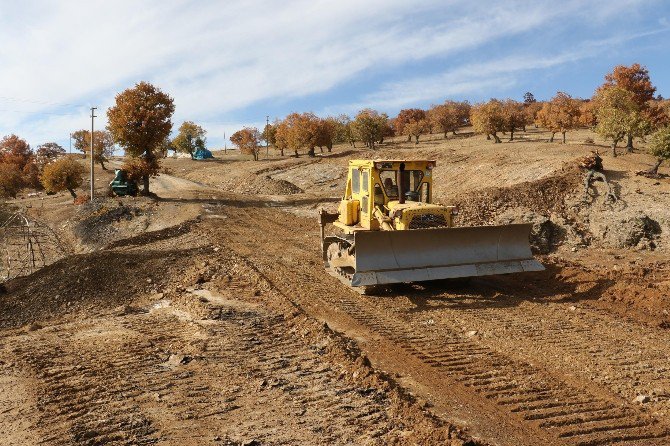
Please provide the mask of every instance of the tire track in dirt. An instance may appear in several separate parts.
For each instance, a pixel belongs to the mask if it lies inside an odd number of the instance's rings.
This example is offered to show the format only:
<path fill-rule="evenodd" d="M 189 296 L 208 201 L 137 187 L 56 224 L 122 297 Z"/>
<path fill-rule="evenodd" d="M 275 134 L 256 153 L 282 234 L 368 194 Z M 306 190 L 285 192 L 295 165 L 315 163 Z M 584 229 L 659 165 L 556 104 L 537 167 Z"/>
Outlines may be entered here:
<path fill-rule="evenodd" d="M 593 322 L 602 331 L 612 333 L 596 343 L 594 367 L 599 367 L 606 361 L 632 373 L 648 371 L 651 379 L 662 372 L 668 361 L 663 354 L 648 364 L 619 362 L 617 341 L 633 338 L 636 345 L 644 349 L 645 333 L 636 335 L 615 322 L 610 315 L 587 311 L 588 318 L 583 324 L 571 326 L 570 321 L 549 311 L 540 303 L 530 303 L 531 309 L 508 306 L 497 311 L 480 308 L 468 312 L 455 308 L 437 309 L 430 313 L 444 316 L 438 332 L 422 325 L 401 305 L 358 296 L 343 288 L 322 270 L 315 232 L 316 225 L 272 210 L 236 209 L 228 215 L 231 220 L 224 238 L 225 244 L 254 265 L 285 295 L 316 315 L 343 326 L 354 334 L 362 329 L 381 339 L 377 342 L 366 341 L 371 349 L 390 342 L 386 353 L 375 352 L 390 364 L 406 361 L 407 357 L 393 357 L 394 347 L 420 363 L 413 371 L 428 378 L 423 384 L 436 400 L 447 395 L 433 392 L 440 389 L 439 383 L 449 382 L 450 390 L 484 410 L 502 422 L 503 416 L 513 420 L 507 430 L 500 428 L 498 441 L 506 437 L 509 444 L 517 444 L 519 436 L 536 445 L 540 438 L 547 444 L 585 445 L 629 444 L 633 445 L 668 444 L 669 434 L 667 419 L 652 414 L 613 391 L 614 386 L 575 377 L 571 365 L 540 356 L 534 359 L 518 354 L 514 349 L 544 340 L 547 348 L 556 352 L 593 357 L 594 343 L 589 335 L 589 327 Z M 468 317 L 467 323 L 475 327 L 499 326 L 491 339 L 465 336 L 456 318 Z M 523 334 L 524 327 L 536 325 L 552 314 L 556 328 L 544 327 Z M 494 338 L 516 337 L 517 342 L 505 344 Z M 269 236 L 257 249 L 259 231 Z M 616 375 L 614 384 L 626 383 L 626 375 Z M 416 297 L 410 294 L 394 298 L 403 301 Z M 287 219 L 294 225 L 288 230 Z M 646 327 L 636 326 L 638 330 L 645 331 Z"/>
<path fill-rule="evenodd" d="M 333 361 L 337 347 L 325 332 L 306 327 L 255 304 L 234 299 L 235 292 L 248 291 L 248 284 L 234 279 L 225 296 L 199 291 L 187 292 L 173 302 L 164 299 L 139 307 L 125 307 L 82 320 L 36 328 L 32 331 L 16 330 L 4 333 L 1 362 L 5 364 L 9 356 L 17 362 L 13 366 L 33 376 L 36 403 L 22 409 L 36 409 L 34 424 L 38 439 L 33 444 L 64 445 L 130 445 L 175 444 L 186 446 L 209 444 L 365 444 L 449 444 L 450 430 L 420 414 L 417 424 L 416 410 L 408 417 L 403 408 L 383 386 L 361 384 L 351 373 L 362 369 L 350 361 Z M 429 443 L 421 435 L 433 436 Z"/>

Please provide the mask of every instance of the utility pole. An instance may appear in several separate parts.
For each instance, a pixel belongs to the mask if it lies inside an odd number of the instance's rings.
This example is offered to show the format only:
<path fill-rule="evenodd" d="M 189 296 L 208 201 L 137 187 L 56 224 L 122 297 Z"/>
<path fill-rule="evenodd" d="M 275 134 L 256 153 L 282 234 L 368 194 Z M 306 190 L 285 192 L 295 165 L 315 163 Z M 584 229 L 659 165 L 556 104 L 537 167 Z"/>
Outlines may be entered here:
<path fill-rule="evenodd" d="M 94 118 L 97 117 L 94 112 L 98 107 L 91 107 L 91 124 L 90 147 L 90 200 L 93 201 L 94 199 L 94 190 L 95 186 L 94 182 L 95 178 L 94 173 Z"/>
<path fill-rule="evenodd" d="M 227 153 L 227 143 L 226 134 L 224 130 L 224 155 L 228 154 Z"/>
<path fill-rule="evenodd" d="M 70 131 L 69 138 L 69 154 L 73 153 L 72 152 L 72 134 Z"/>
<path fill-rule="evenodd" d="M 269 156 L 269 116 L 266 116 L 265 138 L 266 142 L 266 160 Z"/>

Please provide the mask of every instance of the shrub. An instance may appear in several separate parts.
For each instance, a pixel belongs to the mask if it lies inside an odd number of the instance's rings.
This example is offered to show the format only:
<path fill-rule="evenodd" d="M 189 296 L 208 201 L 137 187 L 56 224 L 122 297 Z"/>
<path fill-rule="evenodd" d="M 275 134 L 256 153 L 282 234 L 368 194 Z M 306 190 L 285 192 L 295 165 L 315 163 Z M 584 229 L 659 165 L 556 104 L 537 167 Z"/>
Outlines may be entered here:
<path fill-rule="evenodd" d="M 64 190 L 68 190 L 74 199 L 78 198 L 74 190 L 83 184 L 83 177 L 85 170 L 82 165 L 70 157 L 58 159 L 58 160 L 45 166 L 41 176 L 41 182 L 47 192 L 59 192 Z"/>

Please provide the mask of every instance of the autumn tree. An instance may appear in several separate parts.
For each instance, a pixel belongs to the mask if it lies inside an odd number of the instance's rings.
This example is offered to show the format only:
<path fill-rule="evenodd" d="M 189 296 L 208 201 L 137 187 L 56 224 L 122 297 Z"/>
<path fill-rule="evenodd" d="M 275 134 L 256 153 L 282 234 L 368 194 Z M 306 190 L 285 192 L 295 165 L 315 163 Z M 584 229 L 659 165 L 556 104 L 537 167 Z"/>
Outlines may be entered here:
<path fill-rule="evenodd" d="M 656 100 L 652 100 L 647 103 L 647 107 L 643 111 L 643 113 L 650 124 L 652 129 L 656 130 L 666 126 L 666 125 L 670 125 L 670 101 Z"/>
<path fill-rule="evenodd" d="M 651 154 L 658 158 L 655 165 L 650 169 L 649 173 L 656 175 L 658 174 L 658 169 L 664 160 L 670 160 L 670 126 L 665 126 L 652 134 L 649 141 L 649 147 L 651 151 Z"/>
<path fill-rule="evenodd" d="M 16 135 L 12 134 L 4 137 L 0 142 L 0 163 L 7 164 L 11 164 L 17 167 L 20 172 L 33 160 L 33 154 L 29 144 L 24 140 Z"/>
<path fill-rule="evenodd" d="M 158 145 L 155 152 L 163 158 L 167 157 L 170 150 L 172 150 L 176 152 L 176 148 L 172 145 L 172 141 L 168 136 Z"/>
<path fill-rule="evenodd" d="M 150 178 L 158 176 L 160 171 L 160 164 L 158 159 L 156 156 L 149 158 L 145 156 L 135 157 L 130 157 L 126 156 L 122 168 L 126 173 L 128 180 L 135 182 L 144 181 L 144 179 L 148 177 Z"/>
<path fill-rule="evenodd" d="M 651 125 L 641 112 L 640 107 L 634 98 L 633 92 L 617 87 L 610 87 L 598 90 L 594 100 L 597 104 L 596 109 L 597 124 L 595 130 L 600 135 L 607 139 L 612 139 L 612 148 L 613 156 L 617 156 L 616 149 L 617 145 L 626 135 L 641 136 L 649 132 Z"/>
<path fill-rule="evenodd" d="M 284 150 L 293 150 L 296 157 L 299 156 L 299 150 L 308 149 L 308 155 L 312 157 L 315 156 L 314 149 L 317 145 L 319 126 L 319 118 L 312 113 L 291 113 L 281 122 L 277 129 L 276 136 L 277 145 L 283 156 Z"/>
<path fill-rule="evenodd" d="M 171 118 L 175 109 L 173 99 L 156 87 L 146 82 L 141 82 L 117 95 L 115 105 L 107 110 L 108 123 L 107 127 L 116 142 L 124 148 L 127 154 L 134 157 L 144 157 L 147 168 L 146 174 L 142 177 L 144 193 L 149 194 L 149 178 L 151 174 L 150 167 L 154 165 L 155 157 L 154 151 L 159 147 L 170 134 L 172 127 Z"/>
<path fill-rule="evenodd" d="M 253 156 L 253 159 L 257 161 L 261 152 L 262 147 L 260 144 L 261 138 L 261 134 L 257 128 L 253 127 L 246 127 L 237 131 L 230 137 L 230 141 L 236 146 L 237 146 L 241 153 Z"/>
<path fill-rule="evenodd" d="M 526 125 L 530 123 L 529 118 L 525 111 L 524 104 L 512 99 L 507 99 L 502 102 L 502 109 L 504 117 L 504 129 L 510 133 L 510 141 L 514 141 L 514 132 L 517 130 L 525 130 Z"/>
<path fill-rule="evenodd" d="M 103 170 L 107 170 L 104 164 L 113 155 L 114 147 L 114 140 L 110 132 L 102 130 L 96 130 L 94 133 L 93 147 L 94 151 L 94 162 L 100 164 Z M 81 129 L 72 133 L 72 138 L 75 149 L 85 154 L 86 157 L 90 156 L 91 134 L 89 130 L 85 130 Z"/>
<path fill-rule="evenodd" d="M 580 101 L 563 92 L 558 92 L 550 101 L 545 103 L 537 115 L 537 123 L 546 128 L 551 132 L 550 142 L 554 142 L 554 137 L 556 133 L 561 133 L 563 137 L 563 143 L 566 143 L 566 132 L 579 127 L 580 105 Z"/>
<path fill-rule="evenodd" d="M 384 133 L 388 130 L 389 124 L 388 116 L 384 113 L 380 113 L 375 110 L 369 109 L 364 109 L 359 112 L 352 123 L 352 129 L 356 139 L 362 141 L 369 149 L 374 149 L 375 143 L 383 139 Z"/>
<path fill-rule="evenodd" d="M 333 117 L 329 117 L 325 118 L 319 119 L 317 133 L 318 131 L 316 146 L 320 148 L 321 152 L 323 152 L 323 147 L 326 147 L 328 152 L 331 152 L 334 143 L 337 136 L 339 122 Z"/>
<path fill-rule="evenodd" d="M 14 198 L 22 187 L 23 183 L 22 173 L 15 164 L 0 163 L 0 198 Z"/>
<path fill-rule="evenodd" d="M 276 147 L 276 133 L 278 121 L 274 121 L 276 122 L 272 124 L 266 124 L 261 135 L 261 141 L 265 142 L 270 146 Z"/>
<path fill-rule="evenodd" d="M 205 136 L 207 132 L 200 126 L 191 121 L 185 121 L 179 127 L 177 136 L 172 141 L 171 146 L 177 151 L 183 153 L 188 153 L 192 160 L 197 149 L 195 145 L 196 138 L 200 138 L 204 142 L 206 142 Z"/>
<path fill-rule="evenodd" d="M 430 128 L 429 123 L 427 119 L 422 119 L 424 120 L 414 121 L 412 120 L 404 125 L 404 134 L 408 135 L 411 138 L 415 138 L 415 144 L 419 144 L 419 138 L 421 134 L 428 133 Z"/>
<path fill-rule="evenodd" d="M 65 154 L 66 152 L 64 148 L 58 144 L 54 142 L 47 142 L 37 147 L 36 154 L 36 160 L 38 165 L 42 168 L 47 164 L 61 156 Z"/>
<path fill-rule="evenodd" d="M 288 124 L 285 120 L 279 120 L 275 125 L 275 148 L 280 151 L 280 155 L 284 156 L 286 150 L 288 150 L 288 137 L 289 133 Z"/>
<path fill-rule="evenodd" d="M 16 135 L 12 134 L 4 137 L 0 142 L 0 163 L 12 165 L 21 173 L 21 183 L 18 187 L 33 187 L 37 188 L 41 187 L 38 176 L 39 172 L 34 155 L 28 143 L 24 140 Z"/>
<path fill-rule="evenodd" d="M 579 117 L 579 123 L 583 126 L 592 129 L 597 125 L 596 106 L 596 102 L 592 100 L 585 100 L 580 104 Z"/>
<path fill-rule="evenodd" d="M 40 179 L 46 191 L 55 193 L 65 190 L 69 191 L 73 198 L 77 198 L 75 190 L 83 185 L 83 178 L 85 171 L 84 166 L 70 157 L 63 157 L 45 166 Z"/>
<path fill-rule="evenodd" d="M 341 114 L 335 118 L 336 124 L 337 122 L 336 131 L 335 142 L 340 143 L 347 143 L 355 149 L 355 133 L 353 129 L 353 122 L 349 116 L 345 114 Z"/>
<path fill-rule="evenodd" d="M 438 129 L 444 133 L 444 138 L 447 138 L 448 131 L 455 133 L 456 130 L 460 125 L 457 107 L 450 103 L 451 101 L 446 101 L 444 104 L 434 105 L 428 110 L 427 115 L 434 128 Z"/>
<path fill-rule="evenodd" d="M 448 102 L 453 104 L 453 107 L 455 107 L 457 118 L 459 126 L 471 125 L 470 119 L 471 105 L 467 100 L 465 101 L 457 101 L 453 102 L 449 101 Z M 455 134 L 455 131 L 451 132 Z"/>
<path fill-rule="evenodd" d="M 613 71 L 605 76 L 605 82 L 596 92 L 596 96 L 602 90 L 607 88 L 616 87 L 628 91 L 641 113 L 645 113 L 648 107 L 648 103 L 654 99 L 654 94 L 656 90 L 651 81 L 648 70 L 637 62 L 629 66 L 619 65 L 614 67 Z M 626 147 L 628 151 L 633 151 L 633 138 L 636 136 L 645 136 L 637 134 L 627 134 L 627 143 Z"/>
<path fill-rule="evenodd" d="M 415 123 L 422 121 L 426 121 L 427 117 L 426 111 L 416 108 L 410 109 L 404 109 L 399 112 L 397 116 L 394 120 L 394 130 L 396 134 L 400 135 L 404 135 L 408 136 L 408 143 L 414 135 L 410 134 L 405 130 L 405 126 L 411 122 Z M 416 129 L 416 124 L 412 125 Z"/>
<path fill-rule="evenodd" d="M 470 119 L 475 131 L 484 134 L 493 138 L 495 143 L 501 143 L 500 139 L 496 134 L 505 130 L 505 116 L 502 102 L 496 99 L 491 99 L 490 101 L 473 106 L 470 115 Z"/>
<path fill-rule="evenodd" d="M 535 125 L 535 128 L 537 128 L 537 120 L 538 114 L 544 105 L 544 102 L 534 101 L 536 102 L 524 103 L 524 111 L 526 115 L 527 122 Z"/>

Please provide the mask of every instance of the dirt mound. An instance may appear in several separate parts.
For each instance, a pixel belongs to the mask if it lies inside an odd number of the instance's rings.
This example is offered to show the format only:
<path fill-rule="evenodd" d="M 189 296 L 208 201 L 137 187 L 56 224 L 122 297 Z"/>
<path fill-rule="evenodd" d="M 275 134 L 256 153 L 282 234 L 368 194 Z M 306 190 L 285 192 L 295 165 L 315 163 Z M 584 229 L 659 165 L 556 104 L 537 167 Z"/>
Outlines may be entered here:
<path fill-rule="evenodd" d="M 577 166 L 568 166 L 553 176 L 504 188 L 490 188 L 469 194 L 461 198 L 456 204 L 459 210 L 457 224 L 461 226 L 474 226 L 517 223 L 531 223 L 533 227 L 531 234 L 531 244 L 536 253 L 546 254 L 552 251 L 555 247 L 568 240 L 573 243 L 586 243 L 588 239 L 582 224 L 574 220 L 574 214 L 565 202 L 567 198 L 578 193 L 583 174 Z"/>
<path fill-rule="evenodd" d="M 29 276 L 11 280 L 5 283 L 7 293 L 0 295 L 0 327 L 16 327 L 35 320 L 39 320 L 79 311 L 97 311 L 130 303 L 139 296 L 162 292 L 168 288 L 172 288 L 184 278 L 179 275 L 164 274 L 169 270 L 182 270 L 192 263 L 197 256 L 207 251 L 196 238 L 182 230 L 166 231 L 147 239 L 138 238 L 137 243 L 147 243 L 128 249 L 106 250 L 92 253 L 69 256 L 44 268 Z"/>
<path fill-rule="evenodd" d="M 495 224 L 499 215 L 507 211 L 517 209 L 529 209 L 538 214 L 549 215 L 553 213 L 565 213 L 566 209 L 565 198 L 569 195 L 574 194 L 581 183 L 582 177 L 581 170 L 575 166 L 566 166 L 563 170 L 552 176 L 535 181 L 521 183 L 512 187 L 502 188 L 490 188 L 467 195 L 456 202 L 459 210 L 458 224 L 463 225 L 488 225 Z"/>
<path fill-rule="evenodd" d="M 294 184 L 284 179 L 275 179 L 268 175 L 252 175 L 240 182 L 234 191 L 239 193 L 248 194 L 273 195 L 291 195 L 305 192 L 303 190 Z"/>
<path fill-rule="evenodd" d="M 153 204 L 151 200 L 142 198 L 131 201 L 120 199 L 99 199 L 82 205 L 78 211 L 73 229 L 74 236 L 84 245 L 93 248 L 98 248 L 113 240 L 123 237 L 124 233 L 131 233 L 144 231 L 148 225 L 148 220 Z"/>
<path fill-rule="evenodd" d="M 653 249 L 657 246 L 654 241 L 661 232 L 661 228 L 658 222 L 644 214 L 640 214 L 630 217 L 624 218 L 615 224 L 610 226 L 609 229 L 603 238 L 611 246 L 617 248 L 629 248 L 633 247 Z"/>

